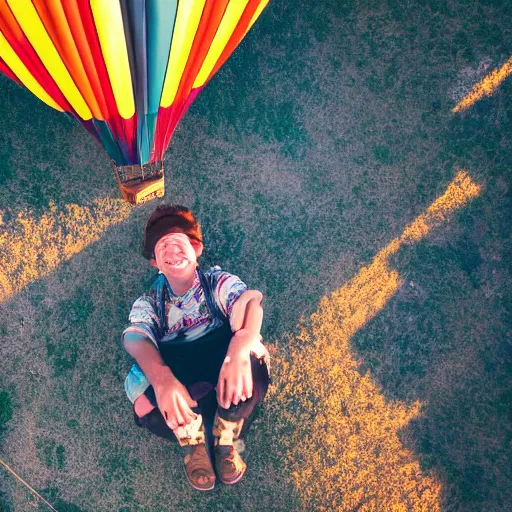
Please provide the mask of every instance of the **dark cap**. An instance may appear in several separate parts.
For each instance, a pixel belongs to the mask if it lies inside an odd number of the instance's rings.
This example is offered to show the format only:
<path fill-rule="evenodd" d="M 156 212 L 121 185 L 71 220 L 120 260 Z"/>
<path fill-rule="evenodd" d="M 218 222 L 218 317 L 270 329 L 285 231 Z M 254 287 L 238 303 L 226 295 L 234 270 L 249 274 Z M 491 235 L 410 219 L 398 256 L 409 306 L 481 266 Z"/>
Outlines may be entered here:
<path fill-rule="evenodd" d="M 159 205 L 149 218 L 145 226 L 142 247 L 142 255 L 147 259 L 152 259 L 154 256 L 154 248 L 160 238 L 169 233 L 176 232 L 182 232 L 192 239 L 202 243 L 202 235 L 200 223 L 195 218 L 192 212 L 188 208 L 177 205 Z"/>

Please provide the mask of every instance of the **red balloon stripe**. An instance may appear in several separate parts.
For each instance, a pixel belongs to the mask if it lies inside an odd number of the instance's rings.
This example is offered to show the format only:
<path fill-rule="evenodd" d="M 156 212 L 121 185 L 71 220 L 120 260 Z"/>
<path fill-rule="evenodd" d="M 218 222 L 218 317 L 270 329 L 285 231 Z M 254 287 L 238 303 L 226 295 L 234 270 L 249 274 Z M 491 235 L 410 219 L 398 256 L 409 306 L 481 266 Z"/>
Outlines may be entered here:
<path fill-rule="evenodd" d="M 179 121 L 186 110 L 185 104 L 190 93 L 194 82 L 199 72 L 207 54 L 224 13 L 229 0 L 206 0 L 203 11 L 183 74 L 173 104 L 165 110 L 160 106 L 155 137 L 155 154 L 161 155 L 161 159 Z"/>
<path fill-rule="evenodd" d="M 249 1 L 232 35 L 205 83 L 206 84 L 217 72 L 223 65 L 239 44 L 243 38 L 256 11 L 262 0 L 249 0 Z"/>
<path fill-rule="evenodd" d="M 104 89 L 101 83 L 99 74 L 92 57 L 85 28 L 78 5 L 77 0 L 64 0 L 62 4 L 67 21 L 78 51 L 81 60 L 95 97 L 104 120 L 110 118 L 107 102 L 104 93 Z"/>

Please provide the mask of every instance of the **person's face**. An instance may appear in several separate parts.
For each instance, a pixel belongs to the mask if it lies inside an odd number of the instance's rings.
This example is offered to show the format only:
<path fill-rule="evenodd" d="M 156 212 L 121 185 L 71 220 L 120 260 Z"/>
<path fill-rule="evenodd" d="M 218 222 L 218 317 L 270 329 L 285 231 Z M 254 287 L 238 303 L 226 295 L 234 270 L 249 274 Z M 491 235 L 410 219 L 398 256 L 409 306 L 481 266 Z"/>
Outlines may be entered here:
<path fill-rule="evenodd" d="M 196 269 L 197 259 L 201 254 L 203 249 L 202 243 L 192 239 L 183 233 L 179 232 L 174 232 L 165 235 L 158 240 L 154 250 L 154 259 L 151 260 L 151 264 L 157 268 L 167 276 L 180 276 L 188 273 L 191 268 Z"/>

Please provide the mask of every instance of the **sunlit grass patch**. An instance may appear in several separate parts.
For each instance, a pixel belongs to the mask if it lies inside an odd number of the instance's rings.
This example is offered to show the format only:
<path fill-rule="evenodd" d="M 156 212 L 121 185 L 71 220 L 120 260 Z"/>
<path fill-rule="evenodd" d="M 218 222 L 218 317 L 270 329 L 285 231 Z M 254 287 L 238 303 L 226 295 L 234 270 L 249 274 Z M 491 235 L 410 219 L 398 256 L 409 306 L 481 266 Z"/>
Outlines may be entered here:
<path fill-rule="evenodd" d="M 452 182 L 448 187 L 445 193 L 441 196 L 429 207 L 425 213 L 416 218 L 414 222 L 407 226 L 400 238 L 400 242 L 419 242 L 431 229 L 436 227 L 446 220 L 446 215 L 453 211 L 462 207 L 471 199 L 479 195 L 481 187 L 472 181 L 465 171 L 460 171 Z"/>
<path fill-rule="evenodd" d="M 131 211 L 131 206 L 121 200 L 111 199 L 94 200 L 88 207 L 70 203 L 59 208 L 51 202 L 47 211 L 39 218 L 34 218 L 28 211 L 20 211 L 15 219 L 7 224 L 0 221 L 0 302 L 3 302 L 31 282 L 46 275 L 53 270 L 62 262 L 81 252 L 85 247 L 98 240 L 103 232 L 109 227 L 126 219 Z"/>
<path fill-rule="evenodd" d="M 415 455 L 403 446 L 398 434 L 410 421 L 421 413 L 421 404 L 417 402 L 409 406 L 397 401 L 387 402 L 369 372 L 361 376 L 359 361 L 351 354 L 350 338 L 382 309 L 402 284 L 399 274 L 389 267 L 389 258 L 404 244 L 416 243 L 447 219 L 448 215 L 479 194 L 480 188 L 461 170 L 442 195 L 397 238 L 375 256 L 373 262 L 348 283 L 328 297 L 323 298 L 309 325 L 303 325 L 298 336 L 291 340 L 286 357 L 276 356 L 278 380 L 281 384 L 269 403 L 279 427 L 286 433 L 283 454 L 306 510 L 405 510 L 439 510 L 441 486 L 435 475 L 424 474 Z"/>
<path fill-rule="evenodd" d="M 499 86 L 508 76 L 512 74 L 512 57 L 500 68 L 494 70 L 478 83 L 474 85 L 472 89 L 452 110 L 453 113 L 457 113 L 470 107 L 485 96 L 491 96 Z"/>

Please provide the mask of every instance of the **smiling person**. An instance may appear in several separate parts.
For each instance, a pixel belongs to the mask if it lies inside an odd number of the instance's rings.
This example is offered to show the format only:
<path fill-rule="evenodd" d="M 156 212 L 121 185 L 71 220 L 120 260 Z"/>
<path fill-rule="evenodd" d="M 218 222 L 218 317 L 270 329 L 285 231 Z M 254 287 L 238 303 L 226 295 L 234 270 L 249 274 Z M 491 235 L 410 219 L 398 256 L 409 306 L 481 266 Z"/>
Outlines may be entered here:
<path fill-rule="evenodd" d="M 142 253 L 160 273 L 148 292 L 134 302 L 129 318 L 130 322 L 122 337 L 125 349 L 136 360 L 125 381 L 126 392 L 133 404 L 136 424 L 161 437 L 177 440 L 185 450 L 185 473 L 193 488 L 206 491 L 214 488 L 216 477 L 207 447 L 208 442 L 204 419 L 208 404 L 215 402 L 216 411 L 213 421 L 214 451 L 213 458 L 219 478 L 224 484 L 234 484 L 242 478 L 247 467 L 233 445 L 255 407 L 265 396 L 269 384 L 268 353 L 261 341 L 260 331 L 263 317 L 262 294 L 256 290 L 251 290 L 236 276 L 214 267 L 203 273 L 196 262 L 203 252 L 201 227 L 190 210 L 182 206 L 161 205 L 152 213 L 145 226 Z"/>

